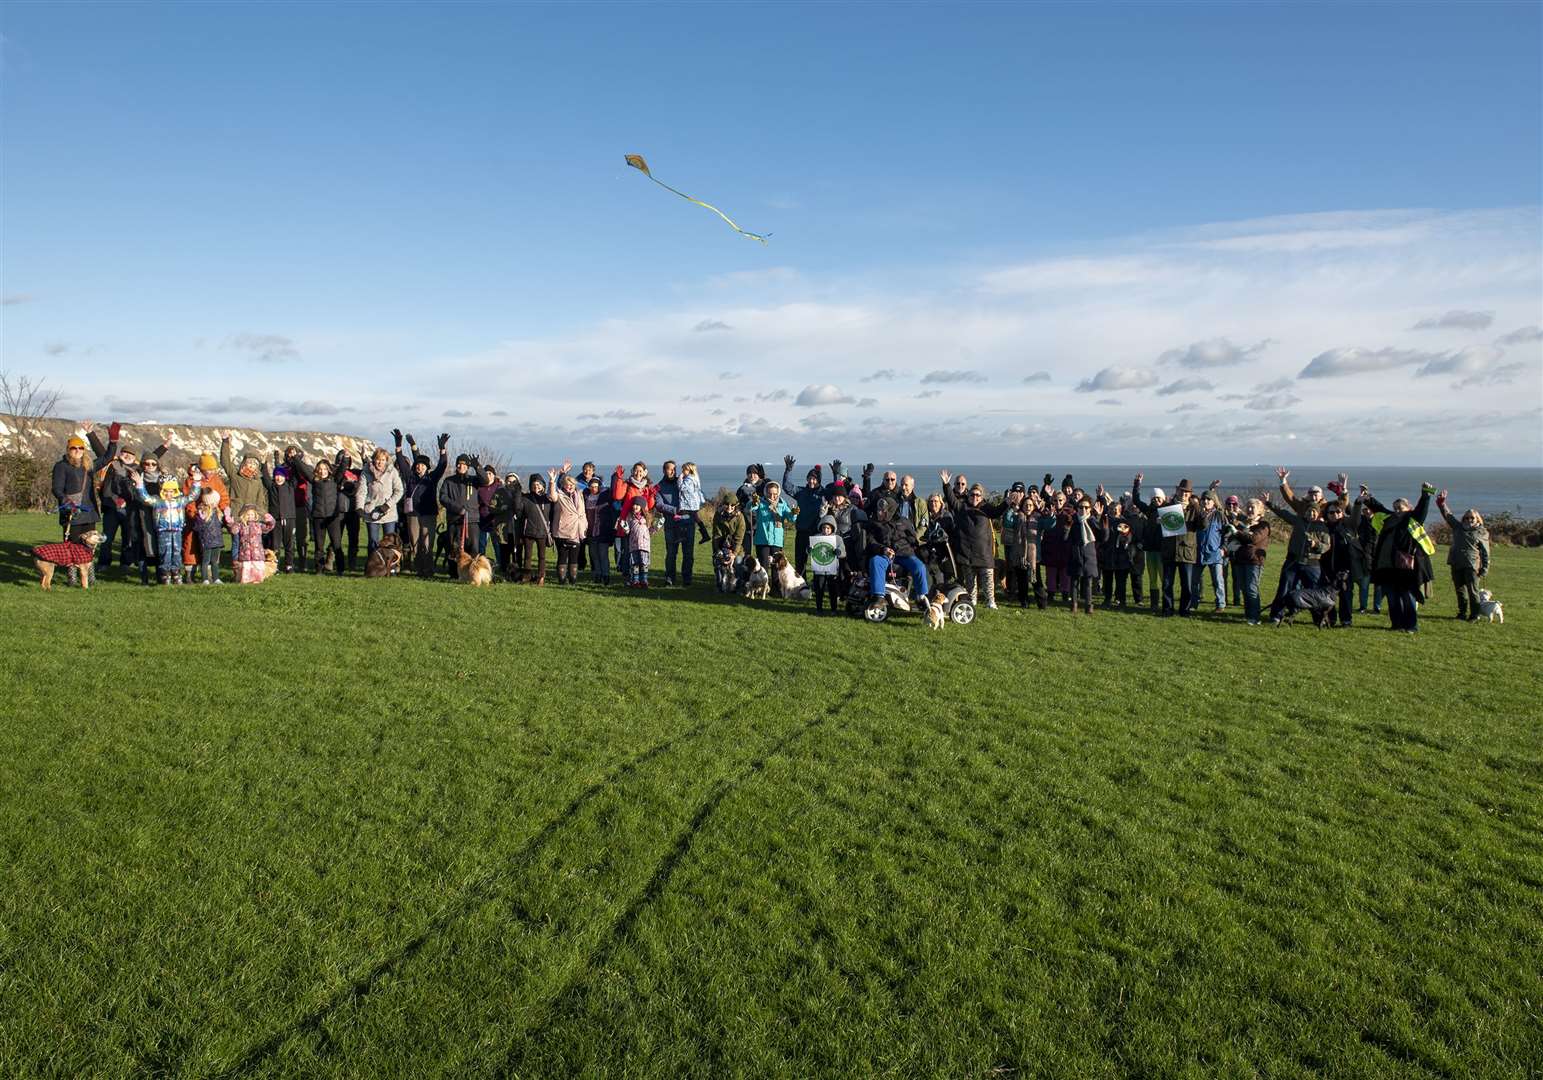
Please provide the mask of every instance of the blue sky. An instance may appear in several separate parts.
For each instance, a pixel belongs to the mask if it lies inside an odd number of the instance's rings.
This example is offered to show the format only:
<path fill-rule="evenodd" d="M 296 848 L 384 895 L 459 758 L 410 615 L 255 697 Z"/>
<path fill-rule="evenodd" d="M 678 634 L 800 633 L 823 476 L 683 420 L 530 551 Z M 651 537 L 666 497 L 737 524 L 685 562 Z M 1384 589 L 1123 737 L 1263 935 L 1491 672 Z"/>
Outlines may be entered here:
<path fill-rule="evenodd" d="M 518 457 L 688 455 L 706 461 L 927 451 L 975 462 L 1257 459 L 1272 448 L 1368 465 L 1415 459 L 1537 465 L 1543 457 L 1543 258 L 1539 243 L 1543 153 L 1543 26 L 1538 5 L 571 5 L 567 6 L 9 4 L 2 10 L 4 367 L 58 380 L 78 415 L 378 433 L 398 422 L 510 446 Z M 622 165 L 623 153 L 643 152 L 663 180 L 716 204 L 771 243 L 751 242 Z"/>

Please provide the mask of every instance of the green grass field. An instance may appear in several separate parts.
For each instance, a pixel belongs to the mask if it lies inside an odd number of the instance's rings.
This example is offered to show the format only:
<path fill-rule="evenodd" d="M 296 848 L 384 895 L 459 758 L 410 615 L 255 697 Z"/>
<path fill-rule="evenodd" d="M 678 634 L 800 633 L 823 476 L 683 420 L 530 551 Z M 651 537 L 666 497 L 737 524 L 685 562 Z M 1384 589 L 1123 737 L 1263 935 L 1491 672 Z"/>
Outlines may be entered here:
<path fill-rule="evenodd" d="M 258 587 L 37 589 L 27 548 L 58 533 L 50 516 L 0 517 L 0 613 L 7 627 L 1 717 L 0 1072 L 7 1076 L 1384 1076 L 1535 1076 L 1543 1066 L 1543 732 L 1536 678 L 1542 669 L 1543 552 L 1497 549 L 1490 584 L 1507 605 L 1506 625 L 1458 625 L 1444 571 L 1416 638 L 1388 632 L 1385 617 L 1347 631 L 1247 628 L 1235 614 L 1158 621 L 1144 614 L 1001 611 L 935 634 L 910 617 L 877 627 L 783 603 L 721 602 L 706 571 L 693 591 L 461 586 L 444 581 L 281 578 Z"/>

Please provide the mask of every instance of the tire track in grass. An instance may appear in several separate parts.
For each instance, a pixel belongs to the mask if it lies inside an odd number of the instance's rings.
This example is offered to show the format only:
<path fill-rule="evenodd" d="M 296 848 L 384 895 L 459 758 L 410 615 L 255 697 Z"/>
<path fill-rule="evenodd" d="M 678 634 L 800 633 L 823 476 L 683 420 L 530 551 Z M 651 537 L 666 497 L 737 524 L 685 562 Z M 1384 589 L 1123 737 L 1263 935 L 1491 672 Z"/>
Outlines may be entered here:
<path fill-rule="evenodd" d="M 563 827 L 575 818 L 588 803 L 675 747 L 700 737 L 718 722 L 736 715 L 756 699 L 755 692 L 738 697 L 731 705 L 699 721 L 690 728 L 662 740 L 609 769 L 574 796 L 501 866 L 486 870 L 462 887 L 460 894 L 440 908 L 422 930 L 370 966 L 313 1009 L 249 1047 L 233 1063 L 211 1074 L 221 1079 L 249 1072 L 294 1037 L 323 1033 L 323 1023 L 339 1009 L 363 1000 L 384 978 L 405 966 L 435 937 L 495 898 L 491 887 L 501 878 L 527 869 L 541 851 Z M 533 919 L 517 898 L 512 900 L 514 914 L 525 923 Z"/>
<path fill-rule="evenodd" d="M 493 1075 L 503 1078 L 515 1077 L 516 1058 L 523 1045 L 540 1036 L 553 1021 L 562 1006 L 576 998 L 590 973 L 610 958 L 635 925 L 642 913 L 665 892 L 678 866 L 689 852 L 696 837 L 724 800 L 786 748 L 842 712 L 858 693 L 850 688 L 840 698 L 788 732 L 730 776 L 718 781 L 676 836 L 670 847 L 656 865 L 647 883 L 631 900 L 575 974 L 548 1002 L 541 1011 L 542 1018 L 515 1036 L 515 1043 Z"/>

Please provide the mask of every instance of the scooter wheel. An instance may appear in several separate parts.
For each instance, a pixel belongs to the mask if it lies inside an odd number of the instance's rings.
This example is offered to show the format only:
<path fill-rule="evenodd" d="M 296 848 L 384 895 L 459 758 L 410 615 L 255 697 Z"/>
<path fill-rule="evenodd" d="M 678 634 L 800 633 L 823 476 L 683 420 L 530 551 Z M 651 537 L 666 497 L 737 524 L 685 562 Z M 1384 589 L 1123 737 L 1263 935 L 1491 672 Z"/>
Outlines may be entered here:
<path fill-rule="evenodd" d="M 967 625 L 974 620 L 976 613 L 975 606 L 968 601 L 959 601 L 954 603 L 950 612 L 950 618 L 956 625 Z"/>
<path fill-rule="evenodd" d="M 887 620 L 889 612 L 888 604 L 879 604 L 870 606 L 864 609 L 864 618 L 868 621 L 874 623 L 881 623 Z"/>

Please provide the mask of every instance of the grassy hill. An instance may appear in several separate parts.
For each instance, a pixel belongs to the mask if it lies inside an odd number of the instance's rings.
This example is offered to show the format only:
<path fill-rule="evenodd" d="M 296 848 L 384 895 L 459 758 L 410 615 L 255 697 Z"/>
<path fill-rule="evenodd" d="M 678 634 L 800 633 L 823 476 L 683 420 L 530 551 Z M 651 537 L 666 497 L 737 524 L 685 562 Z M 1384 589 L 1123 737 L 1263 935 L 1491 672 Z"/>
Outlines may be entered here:
<path fill-rule="evenodd" d="M 1385 618 L 1343 631 L 1247 628 L 1235 614 L 1159 621 L 1145 614 L 984 611 L 974 625 L 933 634 L 905 616 L 883 626 L 811 617 L 804 605 L 723 601 L 701 580 L 692 592 L 291 578 L 252 587 L 150 589 L 110 580 L 94 591 L 38 591 L 25 549 L 57 534 L 49 516 L 0 516 L 0 610 L 13 643 L 0 660 L 0 853 L 0 1058 L 8 1075 L 568 1076 L 1165 1075 L 1528 1076 L 1543 1062 L 1543 738 L 1538 701 L 1543 552 L 1497 549 L 1490 584 L 1507 603 L 1506 625 L 1458 625 L 1444 578 L 1415 638 L 1387 632 Z"/>

